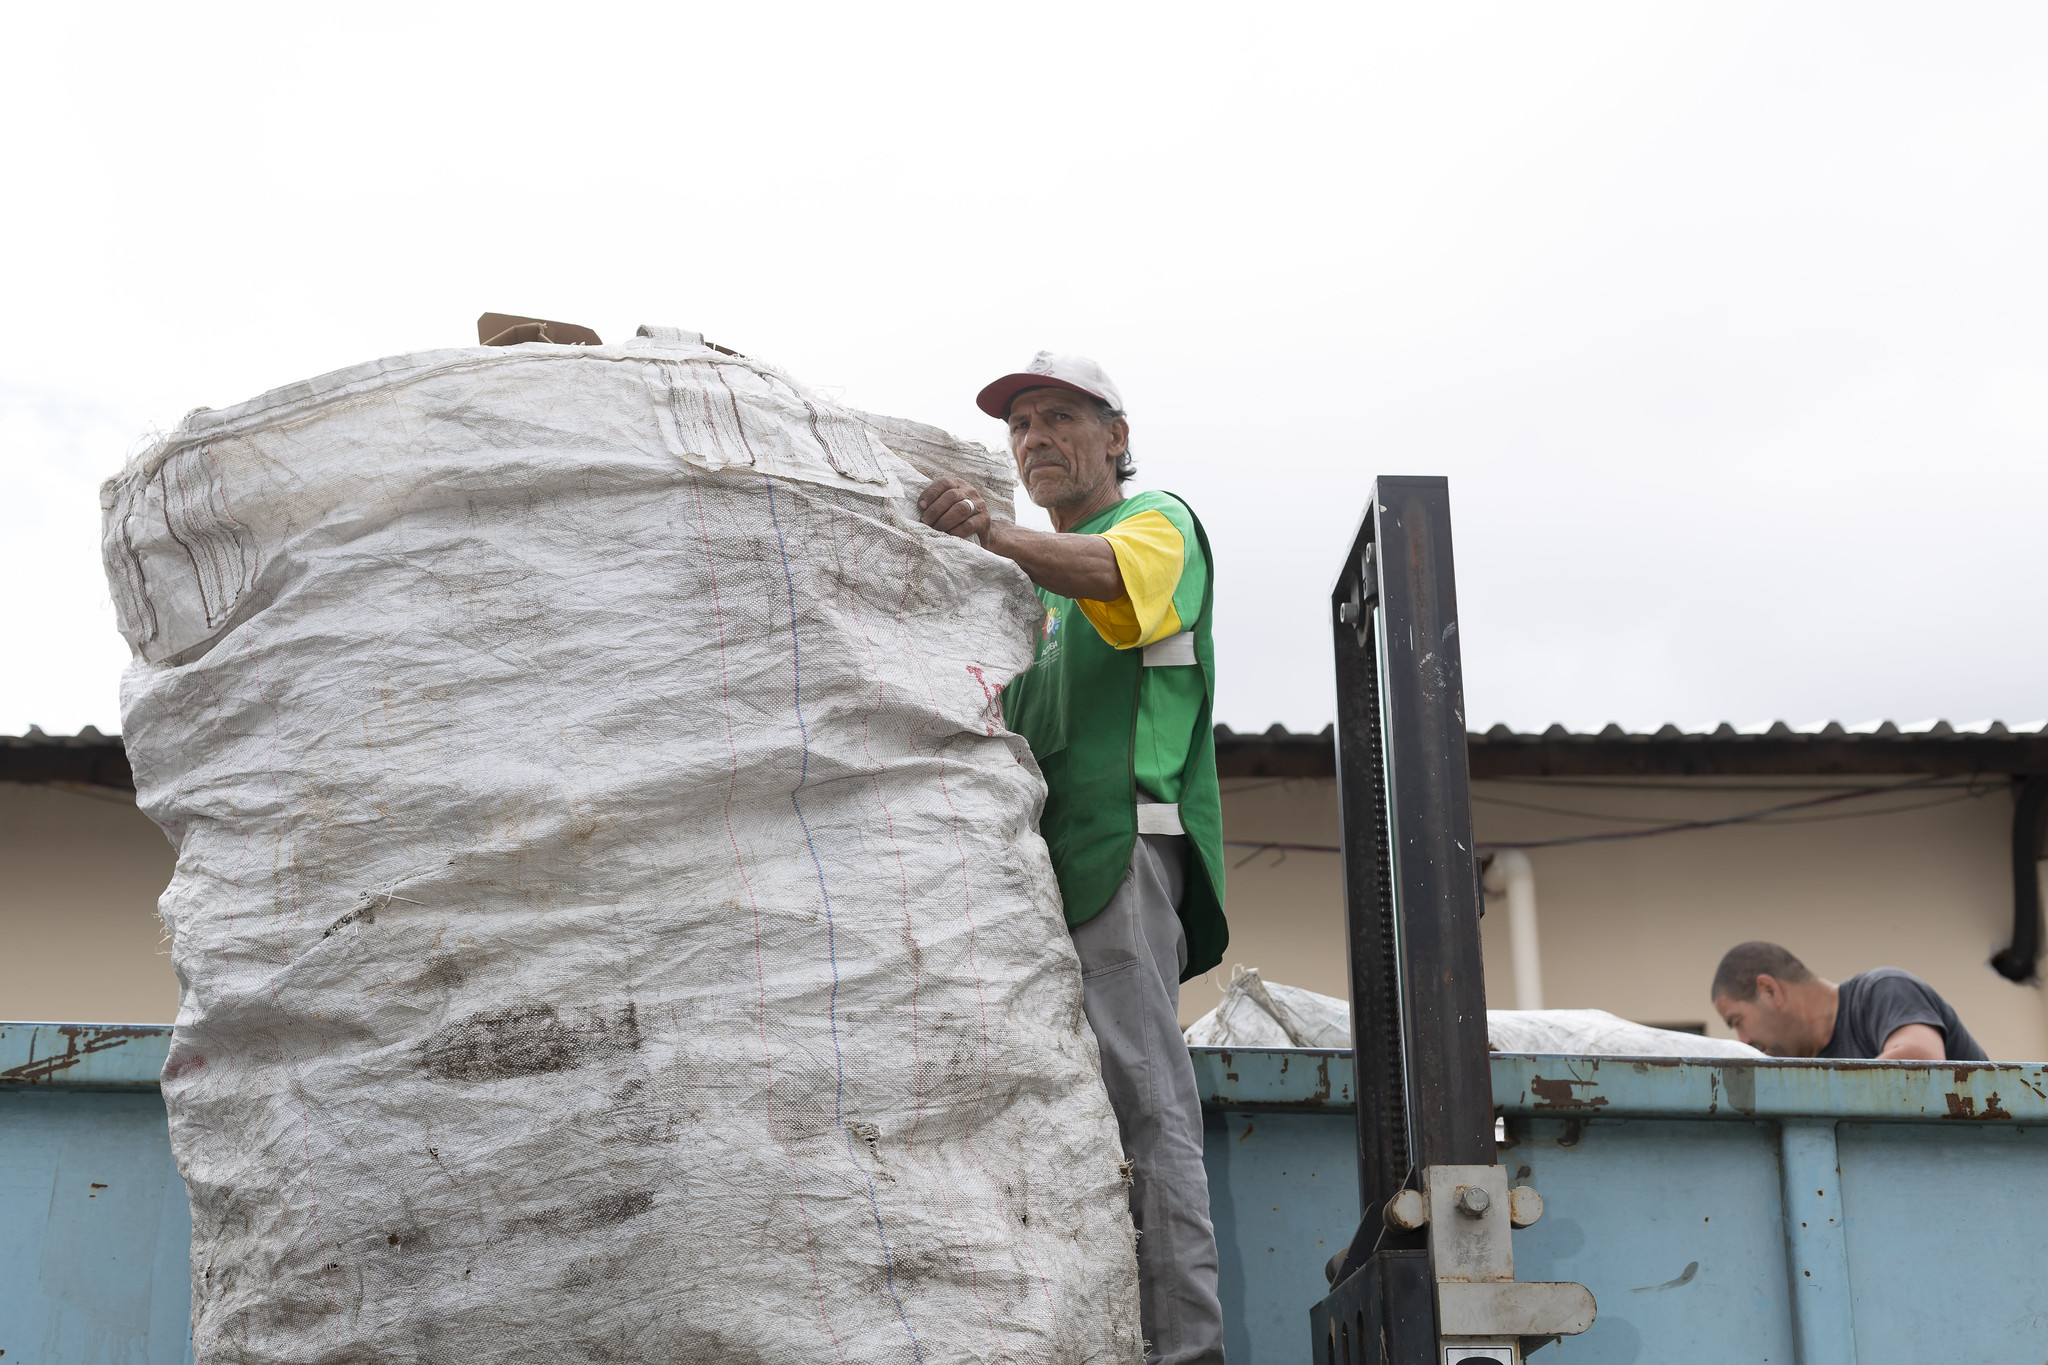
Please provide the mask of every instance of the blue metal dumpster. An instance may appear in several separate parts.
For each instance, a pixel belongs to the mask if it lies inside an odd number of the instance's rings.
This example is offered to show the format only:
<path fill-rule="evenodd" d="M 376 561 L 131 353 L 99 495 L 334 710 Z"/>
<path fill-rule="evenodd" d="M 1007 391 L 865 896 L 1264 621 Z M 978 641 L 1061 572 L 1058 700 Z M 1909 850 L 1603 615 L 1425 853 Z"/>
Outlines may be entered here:
<path fill-rule="evenodd" d="M 1552 1359 L 1592 1365 L 1747 1361 L 1826 1365 L 2043 1361 L 2048 1349 L 2048 1065 L 1843 1062 L 1679 1062 L 1641 1059 L 1495 1055 L 1491 1089 L 1506 1132 L 1499 1161 L 1545 1197 L 1545 1217 L 1514 1237 L 1518 1279 L 1578 1281 L 1593 1291 L 1600 1313 L 1588 1333 L 1563 1340 Z M 1208 1109 L 1206 1150 L 1219 1243 L 1229 1359 L 1236 1365 L 1309 1358 L 1308 1307 L 1325 1294 L 1324 1261 L 1348 1241 L 1358 1219 L 1349 1055 L 1294 1051 L 1196 1050 L 1196 1069 Z"/>
<path fill-rule="evenodd" d="M 1907 1063 L 1685 1062 L 1605 1058 L 1494 1056 L 1491 1086 L 1506 1132 L 1500 1161 L 1546 1197 L 1544 1219 L 1515 1236 L 1518 1277 L 1579 1281 L 1600 1304 L 1593 1329 L 1545 1350 L 1580 1365 L 1753 1361 L 1821 1365 L 2048 1360 L 2048 1066 Z M 168 1029 L 0 1023 L 0 1363 L 176 1365 L 189 1359 L 188 1208 L 171 1160 L 156 1079 L 167 1050 Z M 1309 1359 L 1308 1307 L 1326 1293 L 1323 1264 L 1348 1241 L 1359 1219 L 1350 1056 L 1336 1052 L 1197 1049 L 1194 1059 L 1207 1107 L 1206 1146 L 1232 1365 Z"/>
<path fill-rule="evenodd" d="M 175 1365 L 190 1360 L 189 1205 L 169 1149 L 165 1110 L 156 1084 L 168 1050 L 169 1029 L 60 1024 L 0 1024 L 0 1352 L 0 1365 L 16 1360 L 62 1365 Z"/>

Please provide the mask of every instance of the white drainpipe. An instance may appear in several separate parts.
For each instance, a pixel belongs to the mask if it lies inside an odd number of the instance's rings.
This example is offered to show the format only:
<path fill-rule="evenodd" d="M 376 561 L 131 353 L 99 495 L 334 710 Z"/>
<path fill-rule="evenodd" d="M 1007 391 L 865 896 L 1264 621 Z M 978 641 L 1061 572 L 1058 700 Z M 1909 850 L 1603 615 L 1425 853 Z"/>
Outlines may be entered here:
<path fill-rule="evenodd" d="M 1494 855 L 1485 877 L 1486 889 L 1506 893 L 1517 1010 L 1537 1010 L 1544 1008 L 1533 869 L 1527 854 L 1519 850 L 1504 850 Z"/>

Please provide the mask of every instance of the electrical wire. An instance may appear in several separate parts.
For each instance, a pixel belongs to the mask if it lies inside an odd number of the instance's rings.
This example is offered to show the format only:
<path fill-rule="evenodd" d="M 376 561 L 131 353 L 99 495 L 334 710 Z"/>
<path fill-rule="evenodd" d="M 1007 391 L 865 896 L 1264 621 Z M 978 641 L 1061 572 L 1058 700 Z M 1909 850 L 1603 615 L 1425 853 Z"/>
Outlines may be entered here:
<path fill-rule="evenodd" d="M 1226 778 L 1221 781 L 1233 784 L 1226 787 L 1221 787 L 1221 795 L 1230 796 L 1267 789 L 1303 779 L 1282 777 L 1258 779 Z"/>
<path fill-rule="evenodd" d="M 1248 848 L 1258 851 L 1290 851 L 1336 853 L 1343 851 L 1338 845 L 1332 845 L 1239 840 L 1226 840 L 1222 841 L 1225 846 Z"/>
<path fill-rule="evenodd" d="M 1868 811 L 1855 811 L 1809 816 L 1796 816 L 1757 822 L 1769 826 L 1794 825 L 1879 817 L 1893 814 L 1914 812 L 1979 799 L 1990 794 L 1989 789 L 1978 789 L 1959 792 L 1955 795 L 1916 804 Z"/>
<path fill-rule="evenodd" d="M 1506 807 L 1562 816 L 1653 825 L 1669 823 L 1669 816 L 1646 816 L 1578 810 L 1475 793 L 1471 797 L 1472 803 Z M 1924 780 L 1878 787 L 1868 786 L 1852 788 L 1832 787 L 1817 789 L 1827 793 L 1880 794 L 1894 790 L 1923 790 L 1949 784 Z M 1977 783 L 1967 780 L 1961 784 L 1968 794 L 1975 791 Z"/>
<path fill-rule="evenodd" d="M 1747 823 L 1798 824 L 1857 818 L 1872 818 L 1980 798 L 1991 790 L 1975 785 L 1939 800 L 1907 806 L 1780 819 L 1769 818 L 1850 800 L 1859 800 L 1907 790 L 1925 790 L 1954 784 L 1937 775 L 1905 782 L 1871 787 L 1831 790 L 1827 794 L 1727 816 L 1661 823 L 1644 829 L 1615 830 L 1537 840 L 1506 840 L 1475 843 L 1475 851 L 1542 848 L 1639 839 Z M 1262 850 L 1341 853 L 1338 845 L 1226 840 L 1225 846 Z M 1597 816 L 1592 813 L 1553 810 L 1549 813 L 1616 819 L 1644 818 L 1620 816 Z"/>
<path fill-rule="evenodd" d="M 1724 817 L 1675 822 L 1640 830 L 1610 831 L 1540 840 L 1496 841 L 1474 844 L 1477 850 L 1528 849 L 1605 842 L 1612 842 L 1764 821 L 1770 816 L 1913 788 L 1923 788 L 1941 780 L 1935 776 L 1904 783 L 1832 793 Z M 1856 812 L 1860 816 L 1874 816 L 1890 813 L 1886 811 Z"/>
<path fill-rule="evenodd" d="M 1474 777 L 1472 781 L 1492 787 L 1511 786 L 1543 788 L 1574 788 L 1627 791 L 1669 791 L 1727 793 L 1831 792 L 1868 789 L 1874 784 L 1849 782 L 1811 783 L 1781 782 L 1777 783 L 1717 781 L 1710 775 L 1683 781 L 1653 781 L 1629 778 L 1497 777 Z M 1979 773 L 1968 775 L 1949 774 L 1964 782 L 1975 782 L 1988 775 Z"/>

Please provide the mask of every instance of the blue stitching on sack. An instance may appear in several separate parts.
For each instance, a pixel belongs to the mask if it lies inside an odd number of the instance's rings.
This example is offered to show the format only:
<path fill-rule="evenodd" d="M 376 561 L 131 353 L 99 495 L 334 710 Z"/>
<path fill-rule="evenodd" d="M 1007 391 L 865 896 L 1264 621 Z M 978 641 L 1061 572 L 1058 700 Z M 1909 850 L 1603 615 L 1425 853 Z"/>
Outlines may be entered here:
<path fill-rule="evenodd" d="M 786 545 L 776 510 L 773 480 L 764 474 L 772 523 L 775 529 L 791 614 L 793 694 L 802 745 L 800 780 L 790 795 L 816 872 L 825 909 L 832 980 L 829 1014 L 837 1075 L 835 1118 L 845 1139 L 849 1157 L 864 1176 L 885 1261 L 885 1280 L 918 1361 L 922 1362 L 922 1349 L 904 1311 L 893 1280 L 893 1259 L 878 1204 L 873 1177 L 863 1169 L 843 1117 L 844 1068 L 837 1028 L 836 1001 L 839 982 L 836 953 L 836 928 L 822 866 L 798 797 L 808 778 L 808 733 L 801 706 L 801 664 L 793 578 L 787 560 Z"/>

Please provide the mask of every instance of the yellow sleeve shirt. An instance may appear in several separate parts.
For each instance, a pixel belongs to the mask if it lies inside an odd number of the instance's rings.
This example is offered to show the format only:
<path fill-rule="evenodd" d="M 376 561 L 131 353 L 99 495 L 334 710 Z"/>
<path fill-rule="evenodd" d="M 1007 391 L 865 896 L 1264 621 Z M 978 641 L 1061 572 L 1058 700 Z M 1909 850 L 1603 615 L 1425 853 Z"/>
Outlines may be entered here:
<path fill-rule="evenodd" d="M 1208 570 L 1185 505 L 1170 495 L 1148 491 L 1136 495 L 1111 513 L 1119 519 L 1098 532 L 1112 546 L 1125 587 L 1124 596 L 1109 602 L 1078 600 L 1074 604 L 1104 641 L 1120 651 L 1143 648 L 1196 626 L 1207 590 Z M 1194 745 L 1195 728 L 1207 705 L 1207 685 L 1201 668 L 1192 663 L 1144 668 L 1133 747 L 1134 778 L 1146 800 L 1177 802 L 1182 794 L 1184 772 Z"/>
<path fill-rule="evenodd" d="M 1098 533 L 1111 544 L 1125 585 L 1126 595 L 1112 602 L 1077 600 L 1076 604 L 1106 642 L 1119 650 L 1143 647 L 1180 632 L 1185 625 L 1173 602 L 1186 565 L 1186 540 L 1162 512 L 1148 508 Z"/>

